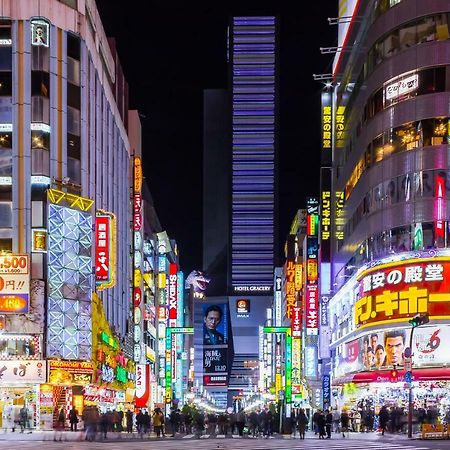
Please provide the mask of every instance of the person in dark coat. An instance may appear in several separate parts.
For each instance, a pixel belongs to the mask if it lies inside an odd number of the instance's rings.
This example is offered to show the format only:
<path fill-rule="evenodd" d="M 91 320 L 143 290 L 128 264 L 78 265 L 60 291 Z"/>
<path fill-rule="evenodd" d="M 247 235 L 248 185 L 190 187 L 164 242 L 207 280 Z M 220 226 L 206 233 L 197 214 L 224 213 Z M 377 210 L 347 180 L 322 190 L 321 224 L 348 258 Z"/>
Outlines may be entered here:
<path fill-rule="evenodd" d="M 297 424 L 300 436 L 300 439 L 305 439 L 305 431 L 308 424 L 308 417 L 307 417 L 303 408 L 301 408 L 297 417 Z"/>
<path fill-rule="evenodd" d="M 132 433 L 133 427 L 133 413 L 131 410 L 127 410 L 126 415 L 125 413 L 126 421 L 127 433 Z"/>
<path fill-rule="evenodd" d="M 326 411 L 325 420 L 325 425 L 327 437 L 327 439 L 330 439 L 331 437 L 331 432 L 333 421 L 333 416 L 331 410 L 331 409 Z"/>
<path fill-rule="evenodd" d="M 324 439 L 326 434 L 325 431 L 326 420 L 323 411 L 320 411 L 317 417 L 317 424 L 319 436 L 319 439 Z"/>
<path fill-rule="evenodd" d="M 387 405 L 383 405 L 380 410 L 379 413 L 379 424 L 382 431 L 382 435 L 384 435 L 390 416 L 389 412 L 386 406 Z"/>
<path fill-rule="evenodd" d="M 343 437 L 346 438 L 345 433 L 346 431 L 348 435 L 349 427 L 349 416 L 348 414 L 344 409 L 341 414 L 341 429 Z"/>

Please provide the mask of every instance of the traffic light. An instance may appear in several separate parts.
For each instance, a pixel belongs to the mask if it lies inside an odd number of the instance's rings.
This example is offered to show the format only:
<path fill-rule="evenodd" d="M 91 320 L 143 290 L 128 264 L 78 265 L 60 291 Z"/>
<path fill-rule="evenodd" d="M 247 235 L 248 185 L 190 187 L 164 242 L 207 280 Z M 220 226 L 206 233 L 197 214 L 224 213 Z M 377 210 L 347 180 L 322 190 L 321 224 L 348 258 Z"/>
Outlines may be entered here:
<path fill-rule="evenodd" d="M 429 317 L 428 313 L 423 313 L 425 314 L 418 314 L 412 318 L 409 322 L 412 326 L 413 328 L 429 323 Z"/>
<path fill-rule="evenodd" d="M 390 371 L 390 382 L 397 382 L 398 380 L 398 373 L 397 369 L 393 369 L 391 370 Z"/>

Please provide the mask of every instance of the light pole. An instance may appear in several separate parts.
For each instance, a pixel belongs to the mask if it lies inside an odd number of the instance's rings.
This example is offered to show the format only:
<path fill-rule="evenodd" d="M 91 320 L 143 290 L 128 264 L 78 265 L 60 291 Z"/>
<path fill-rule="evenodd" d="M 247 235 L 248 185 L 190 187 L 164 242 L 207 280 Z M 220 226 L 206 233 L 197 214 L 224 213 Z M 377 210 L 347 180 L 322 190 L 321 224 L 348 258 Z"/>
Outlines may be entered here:
<path fill-rule="evenodd" d="M 418 314 L 412 318 L 409 322 L 412 326 L 410 335 L 409 348 L 405 350 L 405 358 L 410 358 L 410 370 L 405 372 L 405 378 L 408 383 L 409 387 L 408 412 L 408 438 L 412 438 L 413 404 L 412 377 L 412 355 L 413 334 L 416 327 L 429 323 L 429 316 L 427 312 L 423 314 Z"/>

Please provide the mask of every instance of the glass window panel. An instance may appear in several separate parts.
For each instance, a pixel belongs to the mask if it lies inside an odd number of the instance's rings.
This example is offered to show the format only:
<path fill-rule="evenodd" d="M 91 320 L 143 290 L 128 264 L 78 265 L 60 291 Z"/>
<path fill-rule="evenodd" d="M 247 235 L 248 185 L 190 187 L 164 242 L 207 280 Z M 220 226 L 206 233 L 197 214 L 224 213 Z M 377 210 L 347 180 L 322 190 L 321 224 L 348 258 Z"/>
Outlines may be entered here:
<path fill-rule="evenodd" d="M 79 86 L 80 84 L 80 63 L 79 61 L 74 59 L 75 58 L 68 57 L 67 72 L 67 77 L 69 82 L 75 85 Z"/>
<path fill-rule="evenodd" d="M 32 99 L 32 122 L 44 123 L 49 124 L 50 122 L 50 112 L 49 99 L 41 96 L 33 96 Z"/>
<path fill-rule="evenodd" d="M 48 150 L 50 147 L 50 134 L 42 131 L 32 131 L 31 134 L 31 143 L 32 149 L 44 149 Z"/>
<path fill-rule="evenodd" d="M 0 46 L 0 71 L 12 71 L 12 47 L 10 46 Z"/>
<path fill-rule="evenodd" d="M 12 202 L 0 202 L 0 228 L 12 227 Z"/>
<path fill-rule="evenodd" d="M 6 149 L 0 148 L 0 176 L 12 176 L 12 149 Z"/>
<path fill-rule="evenodd" d="M 403 50 L 412 46 L 416 44 L 417 42 L 417 35 L 416 28 L 417 28 L 415 24 L 399 29 L 399 36 L 400 46 L 402 50 Z"/>
<path fill-rule="evenodd" d="M 49 53 L 49 47 L 41 46 L 32 46 L 32 71 L 40 71 L 49 72 L 49 60 L 50 62 Z"/>
<path fill-rule="evenodd" d="M 12 97 L 6 97 L 0 96 L 0 123 L 12 123 Z"/>
<path fill-rule="evenodd" d="M 78 109 L 68 106 L 67 111 L 67 129 L 68 133 L 79 136 L 80 134 L 80 112 Z"/>
<path fill-rule="evenodd" d="M 69 157 L 68 160 L 68 176 L 73 183 L 80 184 L 81 182 L 81 164 L 80 160 L 73 158 Z"/>
<path fill-rule="evenodd" d="M 12 96 L 12 72 L 0 72 L 0 96 Z"/>
<path fill-rule="evenodd" d="M 44 175 L 49 176 L 50 169 L 49 158 L 49 151 L 44 149 L 34 149 L 32 152 L 32 175 Z"/>

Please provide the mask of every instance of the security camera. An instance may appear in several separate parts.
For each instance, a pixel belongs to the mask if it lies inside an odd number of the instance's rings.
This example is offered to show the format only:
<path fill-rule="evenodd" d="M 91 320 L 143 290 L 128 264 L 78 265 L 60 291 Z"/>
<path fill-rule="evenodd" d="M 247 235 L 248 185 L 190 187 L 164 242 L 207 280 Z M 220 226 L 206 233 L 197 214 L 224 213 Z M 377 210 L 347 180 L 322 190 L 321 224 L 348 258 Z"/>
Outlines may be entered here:
<path fill-rule="evenodd" d="M 62 184 L 65 185 L 67 185 L 70 181 L 70 177 L 64 177 L 62 180 Z"/>

